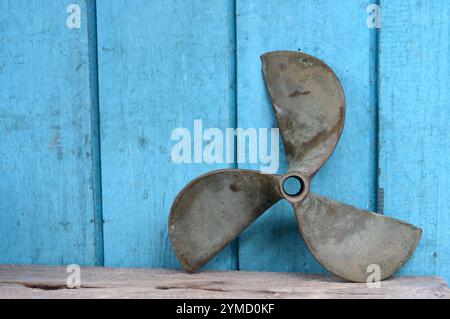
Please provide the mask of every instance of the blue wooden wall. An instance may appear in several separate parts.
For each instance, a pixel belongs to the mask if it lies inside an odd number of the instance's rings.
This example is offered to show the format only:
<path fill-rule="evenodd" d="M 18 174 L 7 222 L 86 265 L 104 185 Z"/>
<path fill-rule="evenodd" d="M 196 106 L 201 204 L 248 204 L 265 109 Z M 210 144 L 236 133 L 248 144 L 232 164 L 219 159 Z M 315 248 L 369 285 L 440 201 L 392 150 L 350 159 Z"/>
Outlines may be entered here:
<path fill-rule="evenodd" d="M 300 50 L 321 58 L 335 70 L 345 89 L 347 104 L 346 125 L 337 149 L 315 179 L 313 190 L 335 199 L 409 221 L 423 228 L 423 238 L 415 254 L 401 273 L 438 275 L 450 280 L 450 65 L 448 56 L 450 47 L 450 3 L 438 0 L 395 1 L 355 0 L 290 1 L 226 0 L 202 1 L 134 0 L 86 0 L 0 0 L 0 263 L 63 264 L 179 268 L 167 233 L 167 218 L 174 197 L 184 185 L 199 174 L 218 168 L 260 168 L 254 164 L 175 164 L 169 155 L 174 144 L 170 134 L 177 126 L 193 130 L 194 120 L 201 119 L 204 129 L 212 127 L 270 128 L 276 126 L 261 75 L 260 54 L 273 50 Z M 325 271 L 304 247 L 290 206 L 281 201 L 206 266 L 215 269 L 294 271 L 321 273 Z M 68 28 L 66 23 L 70 3 L 80 6 L 81 28 Z M 373 3 L 381 5 L 381 29 L 367 27 Z M 280 173 L 287 165 L 282 157 Z"/>
<path fill-rule="evenodd" d="M 91 53 L 93 45 L 89 11 L 93 9 L 80 0 L 81 29 L 68 29 L 66 25 L 68 3 L 64 1 L 31 1 L 1 0 L 0 5 L 0 225 L 0 263 L 17 263 L 62 264 L 76 262 L 80 264 L 101 264 L 103 247 L 102 243 L 100 215 L 97 204 L 95 172 L 97 168 L 94 156 L 96 132 L 95 112 L 97 108 L 94 89 L 98 85 L 95 76 L 96 55 Z"/>

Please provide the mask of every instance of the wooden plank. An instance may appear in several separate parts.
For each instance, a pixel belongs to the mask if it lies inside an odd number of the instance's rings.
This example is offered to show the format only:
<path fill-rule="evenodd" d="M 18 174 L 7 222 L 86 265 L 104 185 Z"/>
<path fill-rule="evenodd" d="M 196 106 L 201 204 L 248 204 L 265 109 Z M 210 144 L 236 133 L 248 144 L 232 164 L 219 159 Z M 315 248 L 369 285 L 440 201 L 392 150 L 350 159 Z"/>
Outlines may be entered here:
<path fill-rule="evenodd" d="M 308 1 L 272 1 L 263 3 L 256 0 L 237 0 L 237 69 L 238 91 L 238 126 L 243 128 L 254 127 L 277 127 L 266 92 L 261 73 L 261 65 L 259 57 L 264 52 L 276 50 L 300 50 L 318 57 L 330 65 L 342 82 L 347 100 L 346 122 L 341 140 L 331 158 L 320 171 L 313 181 L 312 190 L 334 199 L 373 211 L 376 207 L 375 202 L 375 116 L 373 98 L 374 83 L 369 82 L 373 75 L 373 37 L 366 23 L 368 15 L 366 11 L 367 1 L 327 1 L 314 2 Z M 281 202 L 263 216 L 240 237 L 239 257 L 241 270 L 263 270 L 317 272 L 325 272 L 307 250 L 298 230 L 297 224 L 291 207 L 285 202 Z M 280 171 L 283 174 L 286 170 L 283 153 L 280 153 L 283 161 Z M 240 167 L 260 168 L 256 165 L 241 165 Z"/>
<path fill-rule="evenodd" d="M 450 65 L 449 60 L 450 2 L 437 1 L 382 1 L 382 27 L 380 37 L 380 170 L 379 183 L 385 194 L 385 213 L 412 223 L 423 228 L 423 235 L 418 247 L 410 262 L 405 267 L 402 273 L 438 275 L 450 280 L 450 200 L 450 172 L 449 168 L 450 150 Z"/>
<path fill-rule="evenodd" d="M 176 142 L 171 139 L 172 130 L 182 127 L 187 128 L 193 137 L 194 120 L 201 119 L 203 128 L 218 128 L 225 132 L 225 128 L 234 126 L 235 112 L 234 90 L 233 13 L 233 1 L 120 1 L 99 0 L 97 4 L 99 55 L 99 76 L 102 164 L 103 210 L 104 214 L 105 264 L 115 266 L 179 267 L 168 237 L 168 216 L 174 197 L 190 180 L 205 172 L 220 168 L 232 167 L 232 164 L 175 164 L 171 158 L 171 151 Z M 208 266 L 218 269 L 234 269 L 236 265 L 234 248 L 228 247 Z"/>
<path fill-rule="evenodd" d="M 91 82 L 91 71 L 95 70 L 95 61 L 91 60 L 88 29 L 88 8 L 85 1 L 70 1 L 80 6 L 81 28 L 68 28 L 66 24 L 68 3 L 64 1 L 43 0 L 39 1 L 11 1 L 0 1 L 0 81 L 2 88 L 0 92 L 0 212 L 0 262 L 60 264 L 73 262 L 93 265 L 98 261 L 101 248 L 96 243 L 96 233 L 93 190 L 94 174 L 91 138 L 91 112 L 96 106 L 92 99 L 91 89 L 96 84 Z"/>
<path fill-rule="evenodd" d="M 243 298 L 280 299 L 297 298 L 349 299 L 414 298 L 446 299 L 450 298 L 450 291 L 445 283 L 441 279 L 430 277 L 397 277 L 381 282 L 379 288 L 370 288 L 364 283 L 349 283 L 330 276 L 316 275 L 304 275 L 296 273 L 242 272 L 232 272 L 206 271 L 195 274 L 187 274 L 177 270 L 149 269 L 104 268 L 82 267 L 80 274 L 81 289 L 67 289 L 66 279 L 68 275 L 64 267 L 45 267 L 15 266 L 1 265 L 0 270 L 0 298 L 162 298 L 215 298 L 219 299 L 234 298 Z"/>

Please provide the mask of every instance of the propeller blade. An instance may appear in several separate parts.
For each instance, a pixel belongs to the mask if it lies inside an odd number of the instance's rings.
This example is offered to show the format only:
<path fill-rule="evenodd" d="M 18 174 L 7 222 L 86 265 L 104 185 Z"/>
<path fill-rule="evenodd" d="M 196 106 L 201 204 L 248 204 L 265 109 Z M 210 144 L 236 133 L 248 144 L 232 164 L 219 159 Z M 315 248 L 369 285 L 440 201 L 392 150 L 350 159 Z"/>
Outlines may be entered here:
<path fill-rule="evenodd" d="M 380 266 L 381 273 L 380 281 L 390 276 L 407 262 L 414 251 L 421 237 L 421 229 L 399 220 L 363 210 L 325 198 L 316 194 L 311 193 L 301 202 L 293 204 L 301 233 L 309 249 L 319 262 L 332 273 L 347 280 L 365 283 L 370 273 L 367 266 L 375 264 Z"/>
<path fill-rule="evenodd" d="M 261 56 L 263 67 L 263 74 L 282 136 L 289 165 L 289 171 L 297 171 L 312 177 L 328 158 L 333 151 L 340 137 L 344 123 L 345 107 L 345 99 L 342 87 L 334 72 L 323 62 L 316 58 L 300 52 L 280 51 L 266 53 Z"/>
<path fill-rule="evenodd" d="M 274 204 L 282 197 L 278 188 L 279 177 L 275 175 L 262 174 L 257 171 L 228 169 L 215 171 L 201 176 L 190 182 L 177 196 L 172 206 L 169 219 L 169 232 L 176 255 L 185 270 L 189 272 L 194 272 L 205 264 L 237 236 L 258 217 Z"/>

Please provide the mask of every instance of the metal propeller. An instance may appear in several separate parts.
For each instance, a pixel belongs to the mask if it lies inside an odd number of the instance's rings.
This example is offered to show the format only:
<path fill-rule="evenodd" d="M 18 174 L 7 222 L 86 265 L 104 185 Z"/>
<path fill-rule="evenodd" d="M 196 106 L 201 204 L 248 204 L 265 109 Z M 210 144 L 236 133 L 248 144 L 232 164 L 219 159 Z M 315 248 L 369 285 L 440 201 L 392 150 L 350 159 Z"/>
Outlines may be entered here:
<path fill-rule="evenodd" d="M 407 261 L 414 251 L 421 237 L 421 230 L 410 224 L 334 201 L 310 192 L 310 181 L 334 150 L 343 129 L 345 110 L 345 100 L 342 87 L 334 72 L 324 63 L 316 58 L 300 52 L 276 51 L 262 55 L 263 73 L 282 136 L 289 167 L 286 175 L 270 175 L 251 170 L 229 169 L 210 172 L 191 181 L 177 196 L 171 209 L 169 221 L 169 230 L 175 252 L 185 270 L 189 272 L 196 271 L 211 259 L 256 219 L 280 199 L 287 199 L 293 206 L 301 233 L 310 251 L 321 264 L 332 273 L 349 281 L 366 282 L 368 266 L 374 264 L 379 265 L 382 279 L 389 277 Z M 294 178 L 302 185 L 297 193 L 291 194 L 285 190 L 285 180 Z"/>

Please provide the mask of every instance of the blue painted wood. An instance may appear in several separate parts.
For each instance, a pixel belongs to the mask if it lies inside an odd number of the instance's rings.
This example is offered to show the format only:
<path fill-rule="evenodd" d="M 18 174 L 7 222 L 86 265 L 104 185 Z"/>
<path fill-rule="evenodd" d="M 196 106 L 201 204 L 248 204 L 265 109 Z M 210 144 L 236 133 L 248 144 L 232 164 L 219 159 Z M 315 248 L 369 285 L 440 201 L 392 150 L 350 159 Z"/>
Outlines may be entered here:
<path fill-rule="evenodd" d="M 379 186 L 384 189 L 386 214 L 411 222 L 423 228 L 422 239 L 412 259 L 401 272 L 409 274 L 426 274 L 442 276 L 448 281 L 450 277 L 450 184 L 449 160 L 450 156 L 450 66 L 449 62 L 450 6 L 449 1 L 381 1 L 382 11 L 382 27 L 380 35 L 380 166 Z"/>
<path fill-rule="evenodd" d="M 0 263 L 85 264 L 103 264 L 103 236 L 105 240 L 105 264 L 112 266 L 178 267 L 167 234 L 167 217 L 174 196 L 188 181 L 204 172 L 235 164 L 174 164 L 169 156 L 172 148 L 171 132 L 178 127 L 186 127 L 192 132 L 194 119 L 203 119 L 203 128 L 216 127 L 276 127 L 261 75 L 259 55 L 270 50 L 299 50 L 318 56 L 332 67 L 342 81 L 347 96 L 347 113 L 344 133 L 336 151 L 314 180 L 313 190 L 335 199 L 372 210 L 376 209 L 376 182 L 385 194 L 383 209 L 386 214 L 417 224 L 424 229 L 423 238 L 410 263 L 402 270 L 403 274 L 435 274 L 450 280 L 450 217 L 449 128 L 450 72 L 448 58 L 450 22 L 450 5 L 442 1 L 382 1 L 379 68 L 379 124 L 377 120 L 376 53 L 377 45 L 376 32 L 366 27 L 367 5 L 377 1 L 276 1 L 236 0 L 237 21 L 234 17 L 234 0 L 206 3 L 202 1 L 99 1 L 97 9 L 94 1 L 5 1 L 0 2 L 0 194 Z M 286 203 L 280 203 L 248 229 L 239 239 L 239 246 L 229 246 L 207 268 L 237 269 L 254 270 L 325 272 L 307 251 L 300 237 L 292 211 Z M 68 29 L 66 6 L 72 2 L 81 7 L 81 29 Z M 103 182 L 105 234 L 102 227 L 101 177 Z M 100 61 L 100 89 L 97 85 L 97 49 Z M 379 177 L 376 176 L 377 137 L 379 141 Z M 236 84 L 234 46 L 236 39 L 238 46 Z M 239 164 L 241 168 L 260 168 L 253 164 Z M 98 14 L 98 49 L 96 33 L 96 9 Z M 102 177 L 100 173 L 100 146 L 102 150 Z M 282 154 L 281 173 L 287 166 Z M 97 110 L 99 88 L 101 112 Z M 101 146 L 99 142 L 99 120 L 101 124 Z"/>
<path fill-rule="evenodd" d="M 68 29 L 66 25 L 68 1 L 43 0 L 39 1 L 11 1 L 0 2 L 0 117 L 0 263 L 79 264 L 101 264 L 101 244 L 97 240 L 93 188 L 95 184 L 91 137 L 91 112 L 96 106 L 91 97 L 91 71 L 95 70 L 92 52 L 89 47 L 88 20 L 88 8 L 85 1 L 70 1 L 81 6 L 81 29 Z"/>
<path fill-rule="evenodd" d="M 347 103 L 346 122 L 341 140 L 332 156 L 315 178 L 312 186 L 313 190 L 329 197 L 363 208 L 375 210 L 375 176 L 376 172 L 375 153 L 375 116 L 373 92 L 375 83 L 370 83 L 373 76 L 373 61 L 376 53 L 372 51 L 374 38 L 366 25 L 368 1 L 291 1 L 275 1 L 265 2 L 254 0 L 237 0 L 237 48 L 238 126 L 243 128 L 254 127 L 275 127 L 276 125 L 261 74 L 261 67 L 259 56 L 266 51 L 279 50 L 299 50 L 317 56 L 331 66 L 341 80 L 346 94 Z M 263 216 L 240 237 L 239 258 L 241 270 L 263 270 L 317 272 L 324 272 L 323 268 L 318 264 L 307 250 L 298 230 L 297 224 L 291 207 L 285 202 L 280 202 Z M 279 172 L 286 172 L 284 153 L 280 153 L 284 163 Z M 240 167 L 258 168 L 258 165 L 240 165 Z"/>
<path fill-rule="evenodd" d="M 193 134 L 194 119 L 202 119 L 203 129 L 211 127 L 222 129 L 234 126 L 235 117 L 234 80 L 234 33 L 233 1 L 115 1 L 99 0 L 97 4 L 99 67 L 99 88 L 101 133 L 103 204 L 105 251 L 105 266 L 120 266 L 180 267 L 174 255 L 168 235 L 168 216 L 174 197 L 189 181 L 202 173 L 219 168 L 230 167 L 234 164 L 175 164 L 171 158 L 171 151 L 176 142 L 171 140 L 173 130 L 184 126 Z M 218 269 L 234 269 L 236 264 L 234 248 L 228 247 L 208 265 Z"/>

